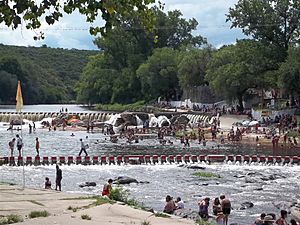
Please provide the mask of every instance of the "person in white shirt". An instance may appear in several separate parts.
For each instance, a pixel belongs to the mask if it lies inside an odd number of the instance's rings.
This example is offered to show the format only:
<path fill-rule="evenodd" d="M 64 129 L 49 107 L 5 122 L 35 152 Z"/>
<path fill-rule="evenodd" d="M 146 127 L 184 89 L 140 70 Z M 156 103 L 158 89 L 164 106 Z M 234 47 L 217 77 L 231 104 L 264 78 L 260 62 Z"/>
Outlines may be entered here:
<path fill-rule="evenodd" d="M 19 157 L 21 157 L 21 151 L 23 146 L 23 142 L 21 137 L 17 134 L 16 136 L 17 138 L 17 149 L 19 152 Z"/>
<path fill-rule="evenodd" d="M 80 138 L 81 145 L 81 149 L 79 153 L 79 156 L 81 156 L 81 153 L 84 152 L 87 157 L 88 155 L 88 154 L 86 150 L 86 149 L 88 146 L 89 145 L 85 145 L 84 141 L 81 139 Z"/>
<path fill-rule="evenodd" d="M 179 196 L 178 198 L 177 196 L 176 202 L 175 200 L 176 205 L 176 209 L 184 209 L 184 203 Z"/>

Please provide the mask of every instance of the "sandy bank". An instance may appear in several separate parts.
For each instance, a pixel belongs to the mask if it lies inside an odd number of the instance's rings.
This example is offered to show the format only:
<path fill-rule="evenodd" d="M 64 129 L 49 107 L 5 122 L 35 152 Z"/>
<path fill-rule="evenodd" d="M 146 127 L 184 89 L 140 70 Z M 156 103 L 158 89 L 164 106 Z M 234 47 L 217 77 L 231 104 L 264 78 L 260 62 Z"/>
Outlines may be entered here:
<path fill-rule="evenodd" d="M 116 203 L 114 204 L 107 204 L 91 207 L 86 207 L 96 201 L 93 199 L 79 199 L 86 196 L 68 193 L 58 192 L 51 190 L 44 190 L 25 188 L 23 191 L 20 187 L 4 184 L 0 186 L 0 215 L 16 214 L 23 216 L 24 222 L 19 223 L 17 224 L 40 225 L 40 224 L 47 225 L 82 225 L 87 224 L 92 225 L 107 224 L 111 225 L 128 224 L 141 224 L 145 221 L 149 222 L 152 225 L 156 224 L 162 225 L 166 225 L 170 224 L 174 225 L 189 224 L 195 224 L 193 221 L 184 219 L 178 217 L 164 218 L 157 217 L 152 213 L 136 209 Z M 29 219 L 28 214 L 33 211 L 41 211 L 45 210 L 52 214 L 48 217 L 42 218 Z M 92 220 L 83 220 L 80 216 L 85 214 L 90 216 Z M 68 210 L 69 205 L 73 208 L 77 207 L 83 209 L 79 209 L 75 212 Z"/>

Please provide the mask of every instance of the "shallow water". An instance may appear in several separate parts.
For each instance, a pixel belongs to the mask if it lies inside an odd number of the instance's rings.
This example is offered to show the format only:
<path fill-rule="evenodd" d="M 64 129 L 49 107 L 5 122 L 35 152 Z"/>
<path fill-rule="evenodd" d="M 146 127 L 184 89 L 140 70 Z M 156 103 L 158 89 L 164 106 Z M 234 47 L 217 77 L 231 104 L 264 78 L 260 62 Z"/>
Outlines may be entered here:
<path fill-rule="evenodd" d="M 159 165 L 151 166 L 141 165 L 137 166 L 131 165 L 116 166 L 112 165 L 98 166 L 100 165 L 90 166 L 75 165 L 69 166 L 65 165 L 61 166 L 63 172 L 62 191 L 91 194 L 100 194 L 103 185 L 108 179 L 123 175 L 129 176 L 135 178 L 140 181 L 149 181 L 149 184 L 136 184 L 124 185 L 124 187 L 130 191 L 132 197 L 138 200 L 140 203 L 160 211 L 163 209 L 165 196 L 169 194 L 175 197 L 180 196 L 185 202 L 185 208 L 193 210 L 197 210 L 197 201 L 203 197 L 207 196 L 213 199 L 224 192 L 231 200 L 234 208 L 230 217 L 230 221 L 242 224 L 251 224 L 259 213 L 264 212 L 280 212 L 273 204 L 273 202 L 284 201 L 293 201 L 299 198 L 299 177 L 300 167 L 296 166 L 292 167 L 288 166 L 220 165 L 208 165 L 200 164 L 205 166 L 207 171 L 220 174 L 221 178 L 209 180 L 196 177 L 191 174 L 196 171 L 185 168 L 180 168 L 176 165 Z M 43 188 L 44 177 L 48 176 L 53 183 L 55 180 L 55 165 L 50 166 L 25 166 L 26 186 Z M 2 166 L 0 169 L 0 180 L 5 181 L 14 182 L 21 184 L 22 167 L 16 167 Z M 238 210 L 241 202 L 249 201 L 254 203 L 254 207 L 246 210 Z M 79 188 L 79 184 L 87 181 L 93 181 L 97 183 L 97 187 Z M 261 175 L 267 176 L 276 175 L 278 179 L 265 181 L 260 179 Z M 248 174 L 247 179 L 252 179 L 254 183 L 246 183 L 246 178 L 236 178 L 235 175 L 245 175 Z M 257 188 L 263 188 L 259 191 L 256 191 Z M 203 186 L 203 184 L 208 184 L 208 186 Z"/>

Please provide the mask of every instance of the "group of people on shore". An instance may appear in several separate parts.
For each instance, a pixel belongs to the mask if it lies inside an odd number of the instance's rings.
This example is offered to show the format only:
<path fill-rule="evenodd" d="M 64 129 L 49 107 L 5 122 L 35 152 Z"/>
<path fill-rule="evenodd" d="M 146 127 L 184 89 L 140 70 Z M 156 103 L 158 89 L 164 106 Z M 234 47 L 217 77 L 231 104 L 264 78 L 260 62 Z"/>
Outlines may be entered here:
<path fill-rule="evenodd" d="M 226 195 L 221 195 L 220 198 L 215 198 L 212 208 L 213 215 L 209 215 L 209 212 L 210 198 L 207 197 L 199 201 L 198 204 L 199 209 L 198 213 L 200 217 L 203 221 L 206 221 L 211 218 L 212 219 L 218 224 L 223 225 L 228 225 L 228 218 L 231 212 L 231 203 L 229 199 L 224 196 Z M 184 202 L 182 201 L 180 197 L 179 197 L 174 201 L 172 197 L 168 194 L 166 197 L 166 203 L 163 212 L 170 214 L 173 214 L 175 211 L 180 209 L 184 209 Z"/>
<path fill-rule="evenodd" d="M 275 225 L 273 224 L 280 225 L 300 225 L 293 219 L 292 218 L 288 224 L 287 217 L 288 214 L 286 210 L 282 210 L 281 209 L 279 218 L 276 218 L 276 215 L 272 213 L 268 214 L 263 213 L 254 221 L 253 225 Z"/>

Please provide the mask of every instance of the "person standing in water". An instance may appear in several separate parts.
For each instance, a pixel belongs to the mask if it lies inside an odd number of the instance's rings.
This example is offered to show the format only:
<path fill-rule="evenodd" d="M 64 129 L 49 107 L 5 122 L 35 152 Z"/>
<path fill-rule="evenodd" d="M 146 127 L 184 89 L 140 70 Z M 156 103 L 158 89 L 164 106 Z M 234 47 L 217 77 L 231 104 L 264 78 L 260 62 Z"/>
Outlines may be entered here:
<path fill-rule="evenodd" d="M 87 157 L 88 155 L 88 154 L 86 150 L 86 149 L 88 146 L 89 145 L 85 145 L 84 141 L 81 139 L 80 138 L 81 145 L 81 149 L 79 153 L 79 156 L 81 156 L 81 153 L 84 152 Z"/>
<path fill-rule="evenodd" d="M 17 134 L 16 136 L 17 138 L 17 148 L 19 152 L 19 157 L 21 157 L 21 151 L 23 146 L 23 142 L 21 137 Z"/>
<path fill-rule="evenodd" d="M 15 138 L 13 138 L 9 143 L 10 153 L 11 151 L 11 157 L 13 157 L 13 153 L 15 144 Z"/>
<path fill-rule="evenodd" d="M 37 156 L 39 156 L 40 143 L 38 137 L 36 137 L 36 148 Z"/>

